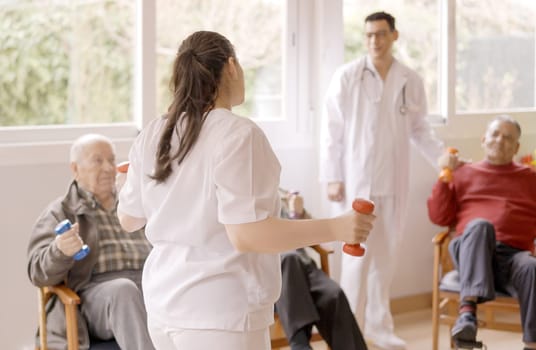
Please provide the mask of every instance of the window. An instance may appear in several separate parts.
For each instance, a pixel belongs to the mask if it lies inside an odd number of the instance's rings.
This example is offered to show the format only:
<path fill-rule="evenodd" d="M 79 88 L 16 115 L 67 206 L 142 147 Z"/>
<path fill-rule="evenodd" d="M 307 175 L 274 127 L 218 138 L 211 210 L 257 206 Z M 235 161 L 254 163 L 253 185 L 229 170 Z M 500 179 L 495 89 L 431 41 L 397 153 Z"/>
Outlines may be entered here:
<path fill-rule="evenodd" d="M 247 87 L 246 104 L 235 109 L 238 114 L 255 118 L 273 144 L 295 145 L 313 142 L 311 109 L 310 50 L 314 3 L 308 0 L 234 0 L 227 2 L 212 0 L 172 1 L 168 0 L 7 0 L 0 3 L 0 65 L 3 73 L 0 77 L 0 155 L 8 155 L 7 164 L 61 162 L 65 160 L 63 152 L 77 136 L 90 132 L 102 133 L 119 142 L 122 153 L 140 129 L 156 116 L 166 111 L 170 99 L 168 84 L 172 61 L 181 39 L 194 30 L 215 30 L 224 34 L 235 44 L 238 56 L 244 69 Z"/>
<path fill-rule="evenodd" d="M 239 60 L 244 70 L 246 95 L 244 104 L 233 109 L 237 114 L 260 120 L 282 119 L 285 114 L 283 110 L 283 75 L 283 27 L 286 2 L 273 0 L 231 0 L 227 1 L 215 0 L 157 0 L 157 68 L 157 113 L 164 114 L 170 102 L 169 80 L 172 74 L 171 69 L 180 41 L 193 32 L 199 30 L 212 30 L 221 33 L 233 43 Z"/>
<path fill-rule="evenodd" d="M 364 17 L 373 12 L 385 10 L 395 16 L 400 36 L 394 47 L 395 56 L 419 73 L 424 80 L 430 114 L 450 117 L 456 114 L 467 114 L 515 112 L 525 112 L 536 108 L 535 36 L 536 28 L 536 3 L 528 0 L 515 0 L 506 2 L 499 0 L 478 1 L 474 0 L 398 0 L 394 1 L 352 0 L 342 0 L 344 5 L 345 57 L 347 61 L 367 53 L 363 44 Z"/>
<path fill-rule="evenodd" d="M 364 20 L 370 14 L 377 11 L 386 11 L 395 17 L 396 21 L 395 25 L 400 34 L 393 47 L 394 54 L 400 61 L 418 72 L 423 79 L 427 95 L 429 111 L 432 114 L 439 114 L 438 68 L 439 42 L 439 18 L 438 1 L 434 0 L 423 1 L 385 0 L 380 1 L 374 0 L 343 0 L 344 12 L 344 27 L 345 61 L 349 61 L 368 54 L 364 42 Z"/>
<path fill-rule="evenodd" d="M 134 120 L 132 111 L 135 35 L 135 17 L 136 3 L 128 0 L 57 0 L 53 1 L 35 0 L 4 1 L 0 7 L 0 99 L 0 126 L 79 125 L 125 122 Z"/>
<path fill-rule="evenodd" d="M 514 109 L 533 109 L 535 105 L 535 31 L 536 4 L 532 1 L 522 0 L 503 1 L 499 0 L 476 1 L 456 0 L 456 30 L 457 36 L 456 59 L 456 106 L 458 112 L 467 112 Z"/>

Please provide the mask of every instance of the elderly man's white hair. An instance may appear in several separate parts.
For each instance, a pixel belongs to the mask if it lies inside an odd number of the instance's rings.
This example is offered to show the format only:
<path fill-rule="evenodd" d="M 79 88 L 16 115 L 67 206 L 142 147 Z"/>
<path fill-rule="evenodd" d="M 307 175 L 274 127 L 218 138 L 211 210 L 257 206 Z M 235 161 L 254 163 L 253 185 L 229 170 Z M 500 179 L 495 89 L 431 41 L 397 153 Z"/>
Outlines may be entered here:
<path fill-rule="evenodd" d="M 70 161 L 76 163 L 80 162 L 84 151 L 87 147 L 93 145 L 97 143 L 104 142 L 110 144 L 115 154 L 115 147 L 111 140 L 107 137 L 103 135 L 97 134 L 85 134 L 74 141 L 71 147 L 70 154 Z"/>
<path fill-rule="evenodd" d="M 507 114 L 501 114 L 492 119 L 488 124 L 488 128 L 495 122 L 497 121 L 502 122 L 506 122 L 511 124 L 515 127 L 518 132 L 518 136 L 520 139 L 521 135 L 521 127 L 518 121 L 516 120 L 511 116 Z"/>

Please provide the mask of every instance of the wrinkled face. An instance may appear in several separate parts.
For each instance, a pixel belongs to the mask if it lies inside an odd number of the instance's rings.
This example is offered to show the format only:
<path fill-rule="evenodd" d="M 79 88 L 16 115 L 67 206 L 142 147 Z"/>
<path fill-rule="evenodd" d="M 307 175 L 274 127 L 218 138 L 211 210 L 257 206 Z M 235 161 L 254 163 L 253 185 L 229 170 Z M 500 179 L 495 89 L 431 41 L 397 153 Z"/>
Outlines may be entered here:
<path fill-rule="evenodd" d="M 116 168 L 114 151 L 112 147 L 109 143 L 102 141 L 97 141 L 87 145 L 82 149 L 79 161 L 71 164 L 71 168 L 78 183 L 81 188 L 96 195 L 98 197 L 112 194 L 115 190 L 115 186 Z"/>
<path fill-rule="evenodd" d="M 482 139 L 482 146 L 485 152 L 485 157 L 488 162 L 495 165 L 501 165 L 511 163 L 519 148 L 519 134 L 515 125 L 506 121 L 496 120 L 489 125 L 485 135 Z"/>
<path fill-rule="evenodd" d="M 395 30 L 392 32 L 387 21 L 385 20 L 377 20 L 375 21 L 369 21 L 365 23 L 365 40 L 368 52 L 372 59 L 380 59 L 388 57 L 392 54 L 392 45 L 398 38 L 398 32 Z"/>

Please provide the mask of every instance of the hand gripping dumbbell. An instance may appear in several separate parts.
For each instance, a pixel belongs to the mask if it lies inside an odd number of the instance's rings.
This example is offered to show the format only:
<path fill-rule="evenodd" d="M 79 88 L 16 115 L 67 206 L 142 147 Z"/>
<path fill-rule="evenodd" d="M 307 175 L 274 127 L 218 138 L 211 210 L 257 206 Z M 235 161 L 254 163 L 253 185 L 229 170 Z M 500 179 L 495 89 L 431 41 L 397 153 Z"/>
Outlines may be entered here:
<path fill-rule="evenodd" d="M 364 214 L 370 214 L 374 211 L 374 207 L 375 207 L 373 202 L 368 200 L 358 198 L 353 201 L 352 207 L 356 212 Z M 358 243 L 356 244 L 344 244 L 343 249 L 344 252 L 350 255 L 357 256 L 363 256 L 365 253 L 365 249 Z"/>
<path fill-rule="evenodd" d="M 448 168 L 449 167 L 444 167 L 441 171 L 439 175 L 439 179 L 444 182 L 448 183 L 452 181 L 453 178 L 452 169 Z M 452 147 L 447 147 L 447 152 L 452 155 L 456 155 L 458 154 L 458 150 L 457 149 Z"/>
<path fill-rule="evenodd" d="M 55 231 L 57 235 L 60 235 L 66 232 L 71 229 L 72 225 L 70 221 L 66 219 L 62 221 L 55 227 Z M 83 244 L 82 248 L 73 256 L 74 260 L 81 260 L 87 256 L 89 254 L 90 250 L 89 246 L 87 244 Z"/>

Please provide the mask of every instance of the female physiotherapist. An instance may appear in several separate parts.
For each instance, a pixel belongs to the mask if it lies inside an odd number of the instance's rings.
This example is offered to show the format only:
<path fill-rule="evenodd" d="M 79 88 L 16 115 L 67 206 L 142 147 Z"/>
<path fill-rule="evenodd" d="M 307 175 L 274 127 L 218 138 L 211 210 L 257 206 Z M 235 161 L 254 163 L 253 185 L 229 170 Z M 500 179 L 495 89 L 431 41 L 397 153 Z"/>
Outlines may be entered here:
<path fill-rule="evenodd" d="M 133 145 L 129 156 L 130 166 L 126 182 L 121 190 L 118 209 L 121 225 L 130 232 L 146 225 L 146 235 L 154 247 L 145 264 L 142 281 L 151 337 L 157 349 L 228 349 L 257 350 L 270 349 L 268 326 L 273 322 L 273 306 L 280 293 L 280 261 L 277 253 L 312 244 L 336 240 L 352 243 L 364 241 L 372 227 L 373 216 L 351 213 L 333 219 L 294 221 L 278 219 L 279 199 L 278 194 L 280 166 L 263 132 L 249 119 L 231 113 L 232 106 L 242 103 L 244 96 L 244 77 L 232 45 L 225 37 L 213 32 L 195 32 L 182 42 L 175 59 L 171 84 L 174 98 L 166 116 L 152 121 L 140 134 Z"/>

